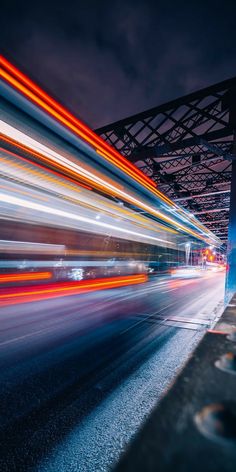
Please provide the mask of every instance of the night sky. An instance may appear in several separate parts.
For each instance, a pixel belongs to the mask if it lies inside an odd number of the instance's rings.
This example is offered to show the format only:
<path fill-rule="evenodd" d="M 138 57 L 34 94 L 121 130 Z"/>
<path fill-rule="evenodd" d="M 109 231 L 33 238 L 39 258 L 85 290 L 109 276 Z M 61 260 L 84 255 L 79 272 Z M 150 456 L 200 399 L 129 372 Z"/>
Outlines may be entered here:
<path fill-rule="evenodd" d="M 157 105 L 200 88 L 236 75 L 236 0 L 214 1 L 182 1 L 86 0 L 41 0 L 37 3 L 29 0 L 21 1 L 2 0 L 1 5 L 1 20 L 0 41 L 3 53 L 53 95 L 91 126 L 95 128 Z"/>

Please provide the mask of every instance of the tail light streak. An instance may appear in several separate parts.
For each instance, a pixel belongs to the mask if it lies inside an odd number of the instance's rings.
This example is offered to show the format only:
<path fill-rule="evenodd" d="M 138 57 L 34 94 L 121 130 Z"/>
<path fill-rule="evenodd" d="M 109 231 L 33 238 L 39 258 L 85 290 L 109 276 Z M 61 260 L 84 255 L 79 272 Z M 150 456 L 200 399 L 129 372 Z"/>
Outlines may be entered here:
<path fill-rule="evenodd" d="M 20 273 L 19 273 L 0 274 L 0 284 L 4 283 L 23 282 L 30 281 L 43 280 L 47 280 L 51 278 L 52 276 L 51 272 L 46 271 L 48 272 L 30 272 L 24 273 L 26 272 Z"/>
<path fill-rule="evenodd" d="M 138 275 L 103 278 L 94 280 L 85 280 L 74 283 L 74 282 L 51 284 L 46 285 L 41 285 L 34 287 L 24 287 L 24 289 L 15 288 L 14 289 L 5 289 L 4 292 L 0 291 L 0 305 L 8 305 L 43 300 L 43 299 L 56 298 L 66 296 L 76 295 L 92 291 L 109 289 L 145 283 L 148 279 L 146 274 L 138 274 Z"/>

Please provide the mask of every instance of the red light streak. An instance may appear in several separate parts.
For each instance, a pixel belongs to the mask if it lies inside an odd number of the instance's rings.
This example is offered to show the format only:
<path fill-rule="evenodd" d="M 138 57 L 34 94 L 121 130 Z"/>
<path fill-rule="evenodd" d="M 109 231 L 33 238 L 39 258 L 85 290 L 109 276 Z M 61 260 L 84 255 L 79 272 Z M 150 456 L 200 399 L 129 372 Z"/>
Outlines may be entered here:
<path fill-rule="evenodd" d="M 138 168 L 128 161 L 125 157 L 120 154 L 79 120 L 70 113 L 63 107 L 49 96 L 32 81 L 11 64 L 2 56 L 0 56 L 0 63 L 6 70 L 1 69 L 1 74 L 4 80 L 5 80 L 22 93 L 42 108 L 48 113 L 66 126 L 96 149 L 104 152 L 104 158 L 108 160 L 132 177 L 137 181 L 148 188 L 155 188 L 156 184 Z"/>
<path fill-rule="evenodd" d="M 5 80 L 22 93 L 66 126 L 70 128 L 73 132 L 81 137 L 95 148 L 105 159 L 109 160 L 115 165 L 125 172 L 164 201 L 174 207 L 173 202 L 159 191 L 156 188 L 156 184 L 138 168 L 131 163 L 123 156 L 97 135 L 79 120 L 57 102 L 48 95 L 25 75 L 21 72 L 2 56 L 0 54 L 0 64 L 9 72 L 19 80 L 17 80 L 2 69 L 0 69 L 0 73 Z"/>
<path fill-rule="evenodd" d="M 13 87 L 24 95 L 58 121 L 68 128 L 74 133 L 87 142 L 94 148 L 97 153 L 127 174 L 162 200 L 173 208 L 176 208 L 178 212 L 185 215 L 184 211 L 173 203 L 171 200 L 156 189 L 156 184 L 139 169 L 113 148 L 66 109 L 46 93 L 31 80 L 8 61 L 0 54 L 0 65 L 3 65 L 0 69 L 0 76 Z M 199 222 L 194 221 L 195 226 L 201 230 L 206 230 Z M 191 231 L 187 231 L 193 234 Z"/>
<path fill-rule="evenodd" d="M 4 141 L 25 152 L 27 152 L 34 156 L 42 159 L 43 161 L 44 157 L 45 156 L 43 156 L 35 151 L 34 151 L 27 147 L 18 143 L 18 142 L 14 141 L 9 138 L 7 138 L 0 133 L 0 140 Z M 68 176 L 63 173 L 63 178 L 67 181 L 69 181 L 75 185 L 75 184 L 81 187 L 91 191 L 93 188 L 88 186 L 83 183 L 77 181 L 79 180 L 74 180 Z M 21 159 L 22 161 L 29 162 L 29 159 L 26 158 L 20 155 L 13 153 L 13 152 L 0 147 L 0 150 L 6 152 L 11 155 Z M 60 173 L 50 168 L 46 168 L 49 173 L 54 175 L 58 177 L 62 177 Z M 45 171 L 45 167 L 37 162 L 33 162 L 34 166 L 39 168 Z"/>
<path fill-rule="evenodd" d="M 96 182 L 90 178 L 79 174 L 56 162 L 53 162 L 54 167 L 62 171 L 64 176 L 65 172 L 71 176 L 75 177 L 77 183 L 77 178 L 79 178 L 87 183 L 92 183 L 93 187 L 101 190 L 106 193 L 114 196 L 119 195 L 119 189 L 111 191 L 109 187 L 105 187 L 105 186 Z M 52 164 L 50 158 L 49 158 L 25 145 L 18 142 L 10 138 L 8 138 L 0 134 L 0 139 L 7 142 L 12 145 L 28 153 L 29 153 L 45 162 L 50 165 Z M 179 227 L 188 233 L 196 236 L 201 239 L 205 239 L 199 236 L 194 232 L 176 221 L 174 221 L 175 225 Z M 148 211 L 156 216 L 158 216 L 165 221 L 170 222 L 170 217 L 163 215 L 157 215 L 157 212 L 150 207 L 148 207 Z M 143 209 L 147 211 L 147 206 L 140 201 L 138 201 L 138 206 Z M 123 197 L 126 201 L 133 203 L 133 199 L 126 194 L 125 198 Z"/>
<path fill-rule="evenodd" d="M 76 295 L 83 293 L 99 290 L 109 289 L 138 284 L 146 282 L 148 279 L 146 274 L 137 274 L 139 275 L 125 276 L 121 276 L 91 280 L 85 280 L 77 282 L 57 283 L 51 283 L 46 285 L 30 286 L 22 288 L 16 287 L 13 289 L 7 288 L 3 290 L 0 290 L 0 305 L 9 305 L 37 301 L 65 296 Z"/>
<path fill-rule="evenodd" d="M 69 175 L 76 180 L 69 179 L 73 182 L 89 190 L 92 190 L 92 188 L 86 185 L 81 183 L 81 180 L 93 185 L 94 188 L 99 189 L 106 193 L 114 196 L 117 194 L 113 191 L 111 191 L 104 185 L 100 184 L 94 181 L 93 179 L 80 174 L 70 169 L 63 165 L 53 161 L 53 163 L 49 158 L 27 146 L 16 141 L 10 138 L 8 138 L 0 133 L 0 139 L 21 150 L 28 153 L 46 163 L 46 165 L 53 165 L 55 169 L 58 169 L 58 171 L 63 173 L 63 178 L 66 173 L 67 179 Z M 53 172 L 51 168 L 49 170 Z M 78 179 L 80 179 L 79 181 L 78 183 Z"/>

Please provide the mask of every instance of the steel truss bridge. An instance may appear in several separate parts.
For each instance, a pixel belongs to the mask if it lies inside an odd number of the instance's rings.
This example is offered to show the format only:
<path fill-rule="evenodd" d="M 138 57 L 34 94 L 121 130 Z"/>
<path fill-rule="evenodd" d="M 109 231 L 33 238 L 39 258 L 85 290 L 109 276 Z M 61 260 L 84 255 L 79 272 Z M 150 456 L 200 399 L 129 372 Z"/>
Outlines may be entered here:
<path fill-rule="evenodd" d="M 232 160 L 236 158 L 236 77 L 206 88 L 102 127 L 95 131 L 156 182 L 159 189 L 199 218 L 206 226 L 225 242 L 227 241 L 229 217 Z"/>

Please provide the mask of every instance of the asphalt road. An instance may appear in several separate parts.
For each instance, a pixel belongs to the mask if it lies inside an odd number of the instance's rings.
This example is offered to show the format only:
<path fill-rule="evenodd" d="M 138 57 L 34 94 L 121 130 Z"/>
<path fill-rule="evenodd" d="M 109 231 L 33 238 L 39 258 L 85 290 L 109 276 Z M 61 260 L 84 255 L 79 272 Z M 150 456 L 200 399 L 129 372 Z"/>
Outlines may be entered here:
<path fill-rule="evenodd" d="M 33 471 L 39 472 L 90 471 L 107 471 L 119 459 L 120 455 L 201 338 L 207 328 L 212 326 L 222 304 L 224 284 L 224 273 L 208 274 L 199 279 L 184 279 L 154 278 L 147 284 L 68 297 L 3 307 L 0 313 L 0 409 L 1 413 L 0 432 L 0 471 Z"/>

